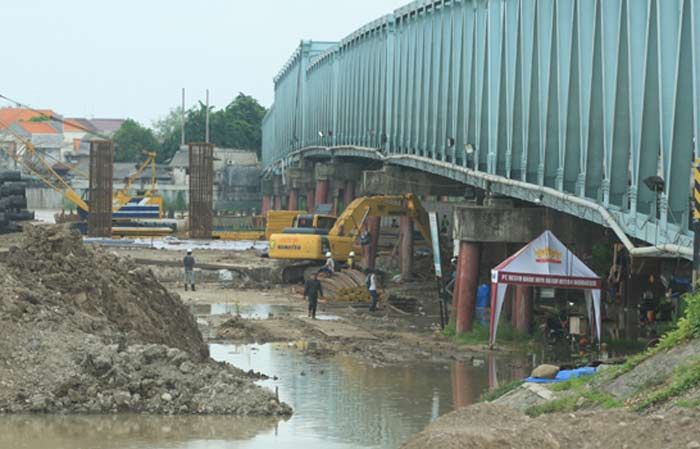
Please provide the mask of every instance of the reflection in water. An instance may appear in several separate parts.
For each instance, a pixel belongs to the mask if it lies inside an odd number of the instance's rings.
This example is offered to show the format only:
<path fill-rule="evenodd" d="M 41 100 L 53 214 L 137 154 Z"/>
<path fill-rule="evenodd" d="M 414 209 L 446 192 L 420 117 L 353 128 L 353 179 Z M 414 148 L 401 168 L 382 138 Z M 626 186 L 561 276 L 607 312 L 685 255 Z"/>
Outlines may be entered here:
<path fill-rule="evenodd" d="M 259 304 L 241 305 L 234 303 L 217 303 L 215 304 L 193 304 L 191 307 L 194 314 L 198 316 L 221 315 L 238 315 L 242 318 L 255 320 L 266 319 L 276 316 L 293 313 L 295 309 L 289 305 Z M 341 319 L 338 316 L 321 312 L 317 313 L 317 319 L 334 321 Z M 299 317 L 305 317 L 305 314 L 300 314 Z"/>
<path fill-rule="evenodd" d="M 261 432 L 274 431 L 278 420 L 259 418 L 206 417 L 198 416 L 173 417 L 130 415 L 106 416 L 54 416 L 34 415 L 32 416 L 0 416 L 0 448 L 53 449 L 112 449 L 123 448 L 136 449 L 178 447 L 194 447 L 187 444 L 199 441 L 199 447 L 216 448 L 224 448 L 222 441 L 238 441 L 252 438 Z"/>
<path fill-rule="evenodd" d="M 408 366 L 373 366 L 362 363 L 353 358 L 341 356 L 322 360 L 307 356 L 303 352 L 289 351 L 289 344 L 267 344 L 263 345 L 211 345 L 211 351 L 214 358 L 226 360 L 243 369 L 255 369 L 280 379 L 260 382 L 271 389 L 278 387 L 281 399 L 293 406 L 295 413 L 288 422 L 280 423 L 279 434 L 282 441 L 302 437 L 319 443 L 310 447 L 333 447 L 332 443 L 346 443 L 354 447 L 394 448 L 441 415 L 454 409 L 475 402 L 489 386 L 489 370 L 486 365 L 469 362 L 441 363 L 415 363 Z M 493 365 L 500 363 L 503 376 L 510 376 L 510 363 L 502 363 L 493 358 Z M 290 346 L 304 350 L 305 345 L 299 342 Z"/>
<path fill-rule="evenodd" d="M 215 359 L 229 362 L 245 370 L 253 369 L 273 377 L 259 383 L 273 390 L 278 387 L 280 398 L 294 407 L 294 415 L 287 421 L 222 417 L 87 416 L 71 417 L 49 416 L 0 416 L 0 448 L 53 449 L 205 449 L 240 448 L 252 449 L 271 448 L 337 449 L 354 448 L 395 448 L 444 413 L 477 400 L 481 393 L 499 380 L 507 381 L 512 374 L 513 363 L 491 357 L 486 363 L 416 363 L 406 366 L 380 367 L 365 364 L 349 357 L 316 358 L 304 353 L 309 344 L 238 345 L 211 345 L 211 354 Z"/>

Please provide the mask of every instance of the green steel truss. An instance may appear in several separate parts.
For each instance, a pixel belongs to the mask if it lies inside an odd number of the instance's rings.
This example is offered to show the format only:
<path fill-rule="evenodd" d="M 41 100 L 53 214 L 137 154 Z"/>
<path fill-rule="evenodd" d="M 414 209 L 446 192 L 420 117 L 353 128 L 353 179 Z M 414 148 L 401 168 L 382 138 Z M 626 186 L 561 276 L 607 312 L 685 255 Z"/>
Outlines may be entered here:
<path fill-rule="evenodd" d="M 410 4 L 363 27 L 338 43 L 303 41 L 275 79 L 275 100 L 263 123 L 263 160 L 268 170 L 279 170 L 303 154 L 383 158 L 389 162 L 421 169 L 518 198 L 537 202 L 602 223 L 600 215 L 546 193 L 562 191 L 604 206 L 628 234 L 653 244 L 674 243 L 690 247 L 689 216 L 692 162 L 698 153 L 700 82 L 700 0 L 422 0 Z M 665 180 L 663 192 L 652 192 L 643 181 L 654 174 Z M 506 181 L 519 180 L 535 188 L 529 189 Z M 477 173 L 493 174 L 487 183 Z"/>

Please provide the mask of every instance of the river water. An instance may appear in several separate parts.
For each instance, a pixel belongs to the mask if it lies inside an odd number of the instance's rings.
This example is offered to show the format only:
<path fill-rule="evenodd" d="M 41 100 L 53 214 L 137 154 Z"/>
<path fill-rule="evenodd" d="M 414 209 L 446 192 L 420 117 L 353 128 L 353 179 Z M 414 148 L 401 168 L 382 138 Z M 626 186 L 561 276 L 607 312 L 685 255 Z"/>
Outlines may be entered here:
<path fill-rule="evenodd" d="M 228 362 L 245 370 L 251 369 L 267 374 L 271 379 L 258 382 L 263 386 L 279 392 L 280 399 L 294 407 L 294 415 L 286 421 L 263 419 L 188 416 L 182 417 L 163 417 L 127 415 L 109 416 L 0 416 L 0 448 L 55 449 L 144 449 L 303 448 L 308 449 L 374 448 L 389 449 L 396 448 L 442 414 L 476 401 L 485 389 L 527 374 L 527 364 L 492 358 L 467 362 L 412 364 L 408 366 L 372 366 L 350 357 L 338 356 L 320 359 L 307 354 L 307 343 L 294 343 L 255 345 L 211 345 L 211 354 L 214 359 Z"/>

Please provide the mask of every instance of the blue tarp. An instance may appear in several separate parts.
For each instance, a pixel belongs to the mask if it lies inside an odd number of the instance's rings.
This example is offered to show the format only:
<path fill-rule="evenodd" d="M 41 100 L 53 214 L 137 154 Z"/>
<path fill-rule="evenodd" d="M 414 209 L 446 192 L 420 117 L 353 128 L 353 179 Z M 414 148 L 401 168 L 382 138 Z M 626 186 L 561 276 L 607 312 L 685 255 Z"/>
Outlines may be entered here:
<path fill-rule="evenodd" d="M 561 370 L 554 379 L 550 379 L 529 377 L 524 382 L 539 383 L 555 383 L 567 381 L 571 379 L 594 374 L 596 372 L 596 368 L 590 367 L 584 367 L 571 370 Z"/>

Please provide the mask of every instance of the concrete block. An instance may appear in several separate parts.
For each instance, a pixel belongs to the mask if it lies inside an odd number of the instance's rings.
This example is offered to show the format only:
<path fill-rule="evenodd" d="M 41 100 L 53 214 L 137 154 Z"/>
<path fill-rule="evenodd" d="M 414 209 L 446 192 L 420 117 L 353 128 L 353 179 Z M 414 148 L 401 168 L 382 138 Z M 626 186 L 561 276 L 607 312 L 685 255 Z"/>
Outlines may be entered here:
<path fill-rule="evenodd" d="M 454 218 L 454 239 L 465 241 L 499 243 L 526 243 L 532 240 L 549 228 L 563 242 L 575 242 L 579 232 L 586 224 L 572 216 L 543 208 L 499 208 L 472 206 L 455 207 Z"/>

